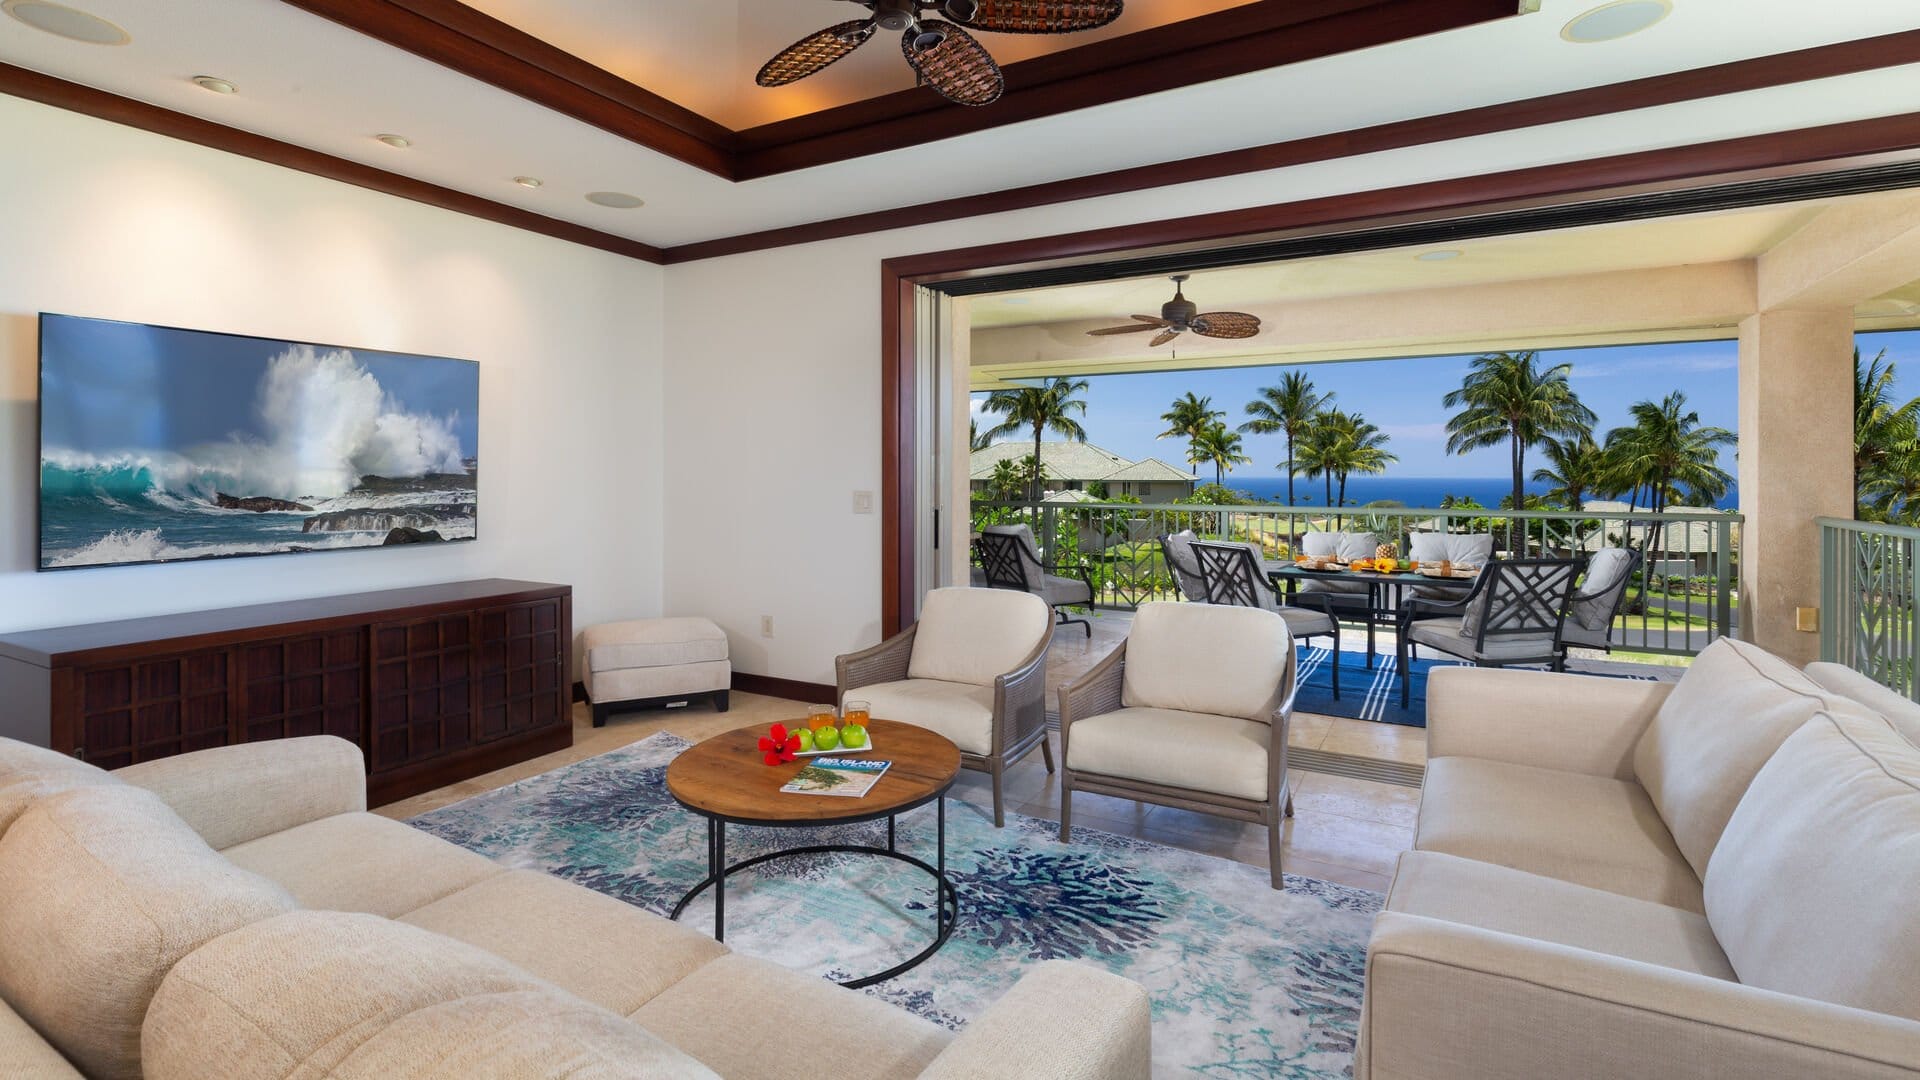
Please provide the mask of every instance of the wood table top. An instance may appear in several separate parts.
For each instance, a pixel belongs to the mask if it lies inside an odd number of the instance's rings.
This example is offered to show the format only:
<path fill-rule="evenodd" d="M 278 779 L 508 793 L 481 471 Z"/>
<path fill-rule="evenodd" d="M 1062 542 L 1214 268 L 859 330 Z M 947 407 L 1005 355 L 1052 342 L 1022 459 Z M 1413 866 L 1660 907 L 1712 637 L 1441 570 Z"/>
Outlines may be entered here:
<path fill-rule="evenodd" d="M 804 757 L 772 767 L 765 764 L 757 740 L 768 733 L 771 723 L 738 729 L 704 740 L 678 756 L 667 768 L 666 783 L 675 799 L 695 812 L 735 822 L 777 825 L 823 824 L 880 817 L 916 806 L 943 792 L 954 781 L 960 766 L 960 753 L 955 744 L 937 733 L 909 724 L 874 717 L 867 726 L 873 748 L 820 756 L 891 761 L 891 766 L 869 792 L 860 798 L 781 792 L 781 788 L 813 758 Z M 785 722 L 790 730 L 807 725 L 804 716 Z"/>

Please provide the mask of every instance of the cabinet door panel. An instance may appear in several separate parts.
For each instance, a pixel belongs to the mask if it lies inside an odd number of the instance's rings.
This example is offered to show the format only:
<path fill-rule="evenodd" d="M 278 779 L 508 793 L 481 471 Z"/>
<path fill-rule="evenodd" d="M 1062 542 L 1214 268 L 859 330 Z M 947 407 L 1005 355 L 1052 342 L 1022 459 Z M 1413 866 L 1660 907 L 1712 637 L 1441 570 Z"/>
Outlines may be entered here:
<path fill-rule="evenodd" d="M 471 614 L 461 613 L 377 626 L 374 631 L 374 657 L 373 772 L 385 771 L 428 760 L 468 747 L 475 741 L 473 704 L 474 684 Z"/>
<path fill-rule="evenodd" d="M 561 619 L 561 599 L 555 598 L 482 611 L 479 617 L 480 720 L 478 729 L 481 740 L 500 738 L 569 722 L 565 709 L 564 646 L 558 629 Z"/>
<path fill-rule="evenodd" d="M 364 656 L 366 636 L 359 628 L 290 637 L 251 644 L 241 650 L 246 742 L 329 733 L 359 743 L 364 741 L 363 700 L 366 671 Z"/>

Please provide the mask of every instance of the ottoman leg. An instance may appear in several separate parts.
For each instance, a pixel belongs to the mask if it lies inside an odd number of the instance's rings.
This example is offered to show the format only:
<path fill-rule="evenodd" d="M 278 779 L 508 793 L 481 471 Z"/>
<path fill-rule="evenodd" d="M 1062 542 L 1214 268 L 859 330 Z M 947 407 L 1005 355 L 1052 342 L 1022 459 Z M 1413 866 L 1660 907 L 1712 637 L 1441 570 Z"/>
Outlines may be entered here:
<path fill-rule="evenodd" d="M 724 689 L 713 692 L 712 701 L 716 712 L 723 713 L 729 711 L 729 690 Z"/>

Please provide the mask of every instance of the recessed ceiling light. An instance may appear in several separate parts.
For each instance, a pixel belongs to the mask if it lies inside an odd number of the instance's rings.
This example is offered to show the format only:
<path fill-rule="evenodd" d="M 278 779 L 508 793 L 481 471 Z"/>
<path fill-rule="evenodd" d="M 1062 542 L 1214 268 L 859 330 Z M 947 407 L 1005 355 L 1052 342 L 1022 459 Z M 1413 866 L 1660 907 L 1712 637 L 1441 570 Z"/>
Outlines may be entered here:
<path fill-rule="evenodd" d="M 27 26 L 68 39 L 89 44 L 116 46 L 128 44 L 132 40 L 130 34 L 119 26 L 91 14 L 45 0 L 5 0 L 0 5 L 0 10 Z"/>
<path fill-rule="evenodd" d="M 237 87 L 229 81 L 211 75 L 198 75 L 189 80 L 196 85 L 211 92 L 226 95 L 237 94 Z"/>
<path fill-rule="evenodd" d="M 536 189 L 541 187 L 543 183 L 539 178 L 528 176 L 516 176 L 513 181 L 518 185 L 530 189 Z"/>
<path fill-rule="evenodd" d="M 587 201 L 607 208 L 628 209 L 637 208 L 644 205 L 644 200 L 638 197 L 620 192 L 601 191 L 589 193 L 585 197 Z"/>
<path fill-rule="evenodd" d="M 411 140 L 404 136 L 390 133 L 383 133 L 375 136 L 376 140 L 390 147 L 401 149 L 409 148 L 412 144 Z"/>
<path fill-rule="evenodd" d="M 1462 257 L 1463 252 L 1456 249 L 1443 249 L 1424 252 L 1413 257 L 1416 261 L 1429 262 L 1441 262 L 1453 260 Z"/>
<path fill-rule="evenodd" d="M 1619 39 L 1644 30 L 1664 20 L 1673 10 L 1672 0 L 1612 0 L 1571 19 L 1561 30 L 1561 38 L 1574 43 L 1595 43 Z"/>

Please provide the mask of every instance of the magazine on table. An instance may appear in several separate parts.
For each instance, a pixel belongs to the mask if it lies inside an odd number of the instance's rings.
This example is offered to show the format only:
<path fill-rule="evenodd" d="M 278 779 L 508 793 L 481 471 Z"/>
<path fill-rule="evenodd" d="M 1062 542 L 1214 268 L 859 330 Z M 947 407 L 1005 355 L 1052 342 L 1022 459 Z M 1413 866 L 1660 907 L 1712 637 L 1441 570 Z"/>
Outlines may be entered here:
<path fill-rule="evenodd" d="M 782 788 L 781 792 L 852 797 L 864 796 L 890 766 L 891 761 L 844 758 L 820 757 L 808 763 Z"/>

